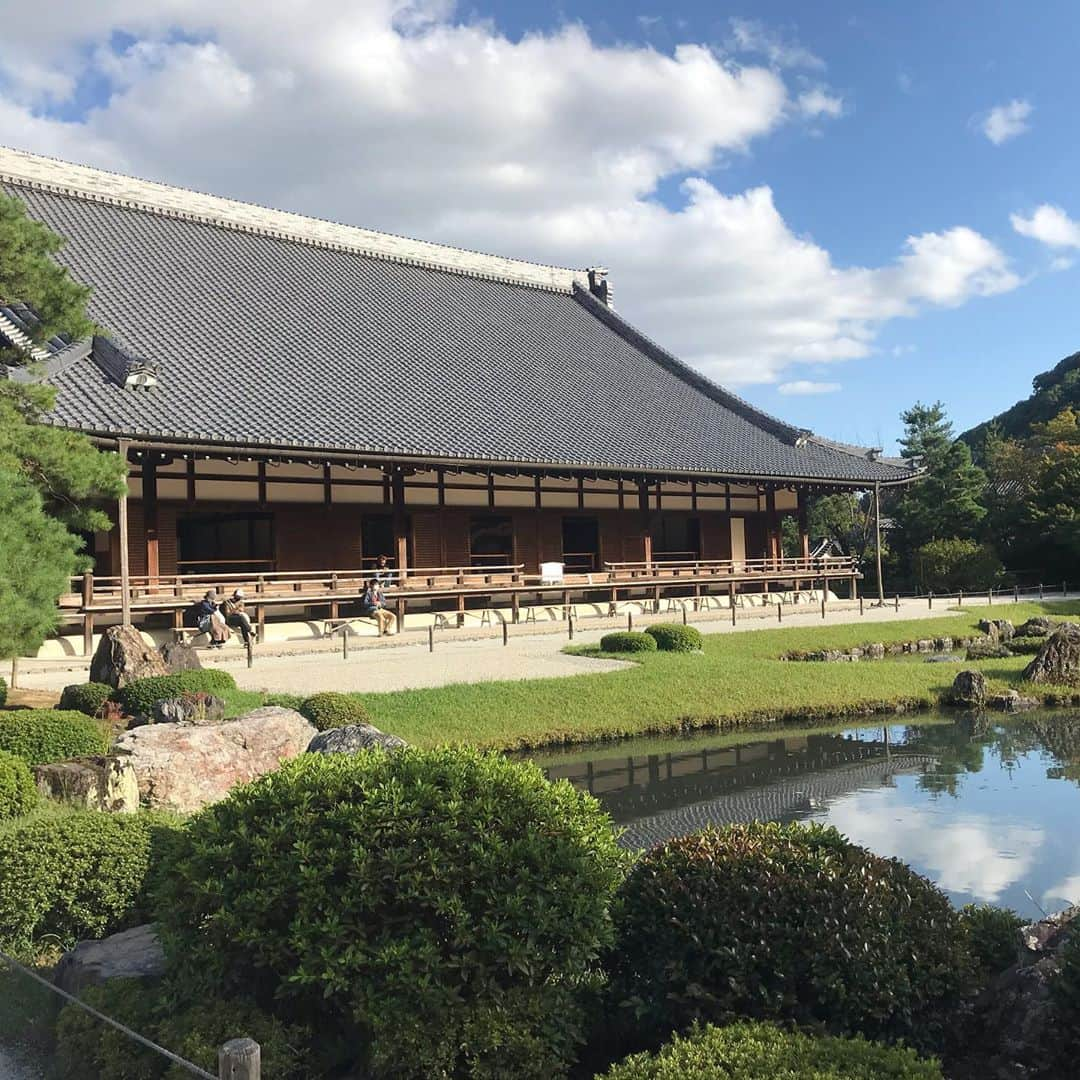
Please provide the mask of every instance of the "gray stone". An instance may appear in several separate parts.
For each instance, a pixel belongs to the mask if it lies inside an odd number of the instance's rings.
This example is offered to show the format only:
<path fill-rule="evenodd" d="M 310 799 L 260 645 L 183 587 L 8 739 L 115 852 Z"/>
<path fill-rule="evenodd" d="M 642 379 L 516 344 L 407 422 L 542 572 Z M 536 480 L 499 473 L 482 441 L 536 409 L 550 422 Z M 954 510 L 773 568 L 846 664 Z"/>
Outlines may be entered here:
<path fill-rule="evenodd" d="M 129 626 L 113 626 L 104 631 L 98 648 L 91 662 L 89 681 L 106 684 L 115 688 L 122 687 L 138 679 L 167 674 L 166 664 L 160 653 L 145 641 L 137 630 Z"/>
<path fill-rule="evenodd" d="M 922 639 L 916 642 L 916 651 L 919 653 L 929 653 L 933 651 L 934 647 L 933 641 L 929 639 Z"/>
<path fill-rule="evenodd" d="M 1050 634 L 1031 663 L 1024 670 L 1023 679 L 1035 683 L 1047 683 L 1057 685 L 1075 685 L 1080 682 L 1080 624 L 1066 622 Z"/>
<path fill-rule="evenodd" d="M 191 644 L 185 641 L 170 641 L 165 643 L 160 647 L 159 651 L 170 673 L 177 673 L 181 671 L 202 669 L 202 665 L 197 652 Z"/>
<path fill-rule="evenodd" d="M 976 708 L 981 706 L 985 703 L 987 695 L 985 676 L 981 672 L 973 670 L 965 670 L 958 673 L 947 696 L 948 703 L 960 707 Z"/>
<path fill-rule="evenodd" d="M 82 941 L 61 957 L 54 971 L 53 980 L 56 986 L 68 993 L 78 996 L 87 988 L 113 978 L 159 978 L 164 972 L 166 961 L 153 924 L 144 924 L 99 940 Z"/>
<path fill-rule="evenodd" d="M 957 655 L 950 654 L 944 655 L 935 655 L 927 657 L 925 663 L 953 663 L 962 662 L 963 658 Z"/>
<path fill-rule="evenodd" d="M 866 654 L 869 659 L 883 659 L 886 654 L 886 648 L 884 644 L 880 643 L 874 643 L 867 646 Z"/>
<path fill-rule="evenodd" d="M 936 638 L 934 643 L 936 651 L 943 653 L 949 653 L 953 648 L 953 642 L 952 638 L 947 636 Z"/>
<path fill-rule="evenodd" d="M 1038 708 L 1041 703 L 1037 698 L 1021 695 L 1017 690 L 1010 690 L 1003 693 L 990 696 L 986 703 L 987 707 L 996 711 L 1013 712 L 1019 712 Z"/>
<path fill-rule="evenodd" d="M 153 704 L 150 723 L 177 723 L 203 726 L 222 723 L 224 719 L 225 704 L 222 699 L 207 693 L 186 693 L 178 697 L 163 700 Z"/>
<path fill-rule="evenodd" d="M 358 724 L 323 731 L 313 738 L 307 748 L 308 753 L 352 753 L 362 750 L 377 748 L 389 751 L 397 750 L 408 745 L 402 738 L 382 732 L 370 724 Z"/>
<path fill-rule="evenodd" d="M 135 772 L 128 760 L 111 756 L 92 757 L 34 766 L 33 773 L 39 793 L 45 797 L 95 811 L 133 813 L 139 809 L 139 790 Z"/>
<path fill-rule="evenodd" d="M 1009 619 L 997 619 L 989 620 L 985 619 L 980 621 L 979 628 L 993 640 L 1002 642 L 1011 640 L 1015 633 L 1015 628 Z"/>
<path fill-rule="evenodd" d="M 302 754 L 318 731 L 298 712 L 283 707 L 265 706 L 226 722 L 210 726 L 170 723 L 152 724 L 131 729 L 117 739 L 116 752 L 127 757 L 134 768 L 142 803 L 150 807 L 189 813 L 225 797 L 232 788 L 278 768 L 282 761 Z"/>
<path fill-rule="evenodd" d="M 1035 616 L 1016 628 L 1016 637 L 1045 637 L 1057 628 L 1060 624 L 1044 616 Z"/>
<path fill-rule="evenodd" d="M 985 641 L 973 643 L 967 650 L 966 655 L 967 660 L 1003 659 L 1012 655 L 1005 645 Z"/>

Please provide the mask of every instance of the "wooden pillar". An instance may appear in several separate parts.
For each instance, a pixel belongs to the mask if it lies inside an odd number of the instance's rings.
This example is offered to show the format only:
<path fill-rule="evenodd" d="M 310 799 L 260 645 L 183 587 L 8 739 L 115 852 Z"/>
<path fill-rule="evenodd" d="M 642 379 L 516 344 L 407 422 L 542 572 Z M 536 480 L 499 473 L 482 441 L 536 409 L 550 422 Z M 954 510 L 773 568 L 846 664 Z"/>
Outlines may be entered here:
<path fill-rule="evenodd" d="M 124 487 L 118 501 L 118 529 L 119 533 L 122 623 L 126 626 L 131 624 L 131 602 L 128 503 L 128 495 L 127 480 L 125 475 Z M 129 442 L 122 439 L 117 442 L 117 450 L 125 466 L 127 461 Z"/>
<path fill-rule="evenodd" d="M 142 496 L 145 532 L 147 573 L 150 585 L 156 585 L 160 574 L 159 551 L 157 465 L 157 461 L 145 460 L 142 469 Z"/>
<path fill-rule="evenodd" d="M 404 583 L 407 576 L 408 547 L 407 540 L 405 490 L 405 476 L 399 469 L 395 469 L 391 477 L 391 499 L 393 511 L 393 522 L 395 553 L 395 565 L 399 582 Z"/>
<path fill-rule="evenodd" d="M 94 616 L 89 609 L 93 606 L 94 595 L 93 572 L 87 570 L 83 576 L 82 595 L 83 617 L 83 656 L 92 656 L 93 648 Z"/>
<path fill-rule="evenodd" d="M 879 604 L 884 607 L 884 590 L 882 566 L 881 521 L 880 483 L 875 483 L 874 490 L 875 542 L 875 551 L 878 593 Z"/>
<path fill-rule="evenodd" d="M 653 549 L 650 524 L 649 491 L 647 482 L 643 480 L 638 482 L 638 498 L 642 532 L 643 536 L 643 560 L 646 566 L 646 572 L 651 572 L 653 559 Z"/>
<path fill-rule="evenodd" d="M 804 490 L 800 490 L 797 495 L 798 515 L 798 525 L 800 536 L 800 553 L 802 559 L 808 560 L 810 556 L 810 543 L 808 519 L 808 503 L 807 494 Z"/>
<path fill-rule="evenodd" d="M 772 563 L 772 567 L 775 571 L 782 551 L 780 525 L 776 507 L 776 492 L 771 488 L 766 491 L 766 504 L 769 557 Z"/>

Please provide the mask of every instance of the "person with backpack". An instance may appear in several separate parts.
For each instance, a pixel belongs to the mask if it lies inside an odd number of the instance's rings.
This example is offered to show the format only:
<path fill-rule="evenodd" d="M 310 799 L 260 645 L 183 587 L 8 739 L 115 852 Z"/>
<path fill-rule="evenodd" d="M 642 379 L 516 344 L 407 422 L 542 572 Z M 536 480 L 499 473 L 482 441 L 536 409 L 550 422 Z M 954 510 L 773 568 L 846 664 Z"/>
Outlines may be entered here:
<path fill-rule="evenodd" d="M 199 630 L 208 635 L 210 639 L 209 648 L 222 648 L 228 639 L 229 633 L 225 618 L 220 609 L 216 592 L 210 589 L 194 607 L 195 624 Z"/>

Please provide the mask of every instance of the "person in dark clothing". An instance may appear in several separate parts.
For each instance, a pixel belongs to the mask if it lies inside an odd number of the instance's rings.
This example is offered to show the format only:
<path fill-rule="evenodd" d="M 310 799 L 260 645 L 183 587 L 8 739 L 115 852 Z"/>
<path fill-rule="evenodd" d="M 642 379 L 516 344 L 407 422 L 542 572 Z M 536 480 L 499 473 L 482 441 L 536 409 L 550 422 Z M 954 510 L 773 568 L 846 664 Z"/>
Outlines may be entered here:
<path fill-rule="evenodd" d="M 228 630 L 224 616 L 220 610 L 215 590 L 209 590 L 197 606 L 198 629 L 210 637 L 210 648 L 222 648 L 228 638 Z"/>
<path fill-rule="evenodd" d="M 245 594 L 243 588 L 236 588 L 231 596 L 226 598 L 221 605 L 227 625 L 239 629 L 246 646 L 251 640 L 254 633 L 251 621 L 245 609 Z"/>
<path fill-rule="evenodd" d="M 383 594 L 377 578 L 373 578 L 368 581 L 361 597 L 360 606 L 362 614 L 368 617 L 374 618 L 377 624 L 380 636 L 392 634 L 396 627 L 396 616 L 385 607 Z"/>

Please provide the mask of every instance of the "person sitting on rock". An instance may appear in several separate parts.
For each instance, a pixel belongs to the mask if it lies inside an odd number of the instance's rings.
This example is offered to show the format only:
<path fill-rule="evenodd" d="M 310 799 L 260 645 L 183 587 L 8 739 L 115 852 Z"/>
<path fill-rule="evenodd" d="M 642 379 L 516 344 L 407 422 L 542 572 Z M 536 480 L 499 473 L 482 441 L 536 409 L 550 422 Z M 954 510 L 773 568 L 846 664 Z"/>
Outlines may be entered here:
<path fill-rule="evenodd" d="M 367 583 L 360 602 L 361 613 L 376 620 L 380 636 L 394 633 L 396 626 L 396 616 L 385 607 L 383 592 L 377 578 L 371 578 Z"/>
<path fill-rule="evenodd" d="M 216 592 L 209 589 L 197 606 L 198 622 L 198 629 L 210 637 L 210 648 L 219 648 L 223 647 L 228 638 L 229 633 L 224 616 L 220 609 Z"/>
<path fill-rule="evenodd" d="M 245 609 L 245 591 L 241 588 L 236 588 L 231 595 L 222 602 L 222 607 L 226 624 L 240 630 L 245 646 L 250 643 L 254 633 L 251 621 Z"/>

